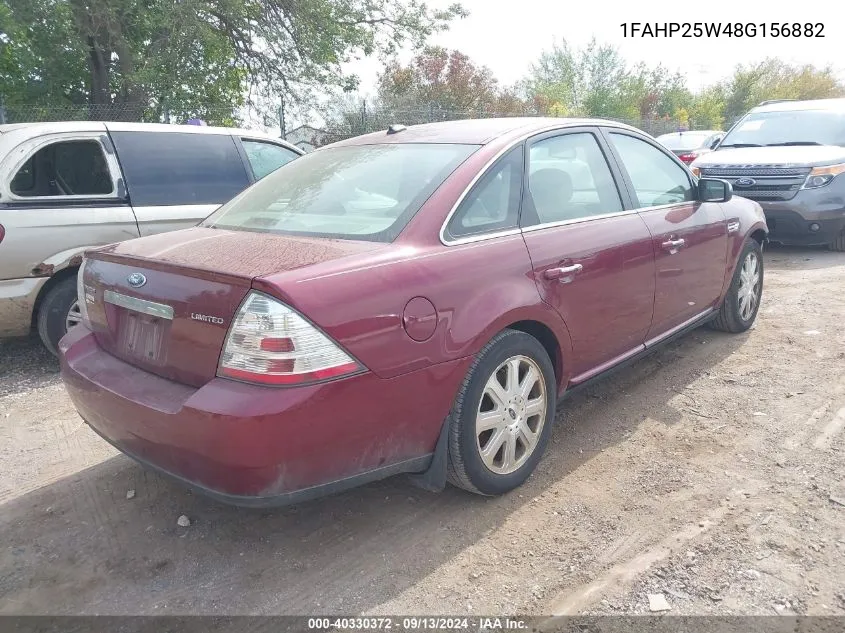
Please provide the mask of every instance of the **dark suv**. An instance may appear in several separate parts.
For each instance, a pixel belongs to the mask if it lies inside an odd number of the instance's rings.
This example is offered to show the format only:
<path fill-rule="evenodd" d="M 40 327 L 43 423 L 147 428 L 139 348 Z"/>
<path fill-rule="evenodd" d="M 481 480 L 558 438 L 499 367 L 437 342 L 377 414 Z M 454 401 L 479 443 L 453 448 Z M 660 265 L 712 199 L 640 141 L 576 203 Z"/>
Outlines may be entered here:
<path fill-rule="evenodd" d="M 793 245 L 828 245 L 832 250 L 845 251 L 845 130 L 845 98 L 806 101 L 784 101 L 766 102 L 753 109 L 730 129 L 714 152 L 699 157 L 690 165 L 697 176 L 727 179 L 733 186 L 735 194 L 756 201 L 763 207 L 770 232 L 770 241 Z"/>

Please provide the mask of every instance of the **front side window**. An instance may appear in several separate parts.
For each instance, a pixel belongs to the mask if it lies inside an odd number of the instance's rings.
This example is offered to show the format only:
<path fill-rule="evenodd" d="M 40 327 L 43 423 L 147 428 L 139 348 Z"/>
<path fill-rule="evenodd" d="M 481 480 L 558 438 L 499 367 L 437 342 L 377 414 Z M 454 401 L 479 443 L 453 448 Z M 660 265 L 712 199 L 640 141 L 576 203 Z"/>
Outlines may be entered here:
<path fill-rule="evenodd" d="M 694 200 L 694 194 L 691 182 L 686 170 L 664 153 L 646 141 L 624 134 L 610 133 L 611 142 L 619 155 L 633 185 L 637 208 L 679 203 Z"/>
<path fill-rule="evenodd" d="M 229 200 L 249 185 L 246 169 L 238 151 L 234 138 L 227 134 L 128 131 L 111 133 L 123 169 L 133 206 L 160 206 L 220 204 Z"/>
<path fill-rule="evenodd" d="M 529 154 L 529 167 L 528 188 L 531 205 L 523 211 L 523 225 L 552 223 L 623 211 L 622 203 L 608 164 L 594 135 L 586 132 L 566 134 L 545 139 L 532 144 Z"/>
<path fill-rule="evenodd" d="M 330 148 L 312 152 L 284 165 L 210 216 L 202 225 L 215 228 L 386 242 L 392 242 L 427 199 L 462 162 L 478 148 L 474 145 L 455 144 L 391 143 Z"/>
<path fill-rule="evenodd" d="M 260 180 L 283 165 L 293 160 L 300 155 L 284 147 L 272 143 L 245 139 L 242 139 L 242 144 L 256 180 Z"/>
<path fill-rule="evenodd" d="M 13 194 L 22 197 L 69 196 L 104 196 L 114 193 L 114 184 L 101 144 L 95 140 L 73 140 L 52 143 L 41 148 L 32 155 L 17 172 L 10 183 L 10 189 Z"/>
<path fill-rule="evenodd" d="M 518 224 L 518 219 L 523 167 L 523 150 L 521 145 L 502 158 L 483 175 L 462 202 L 460 206 L 447 225 L 448 237 L 457 238 L 516 228 Z"/>

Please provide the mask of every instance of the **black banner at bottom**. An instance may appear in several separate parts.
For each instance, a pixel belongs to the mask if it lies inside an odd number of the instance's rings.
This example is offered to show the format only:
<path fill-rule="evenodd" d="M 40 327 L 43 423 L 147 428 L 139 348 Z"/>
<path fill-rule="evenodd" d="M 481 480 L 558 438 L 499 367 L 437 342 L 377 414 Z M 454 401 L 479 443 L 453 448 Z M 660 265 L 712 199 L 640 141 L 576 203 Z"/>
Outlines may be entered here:
<path fill-rule="evenodd" d="M 0 633 L 309 633 L 359 631 L 438 632 L 502 633 L 508 631 L 528 633 L 824 633 L 845 633 L 845 616 L 644 616 L 563 616 L 559 617 L 481 616 L 169 616 L 0 616 Z"/>

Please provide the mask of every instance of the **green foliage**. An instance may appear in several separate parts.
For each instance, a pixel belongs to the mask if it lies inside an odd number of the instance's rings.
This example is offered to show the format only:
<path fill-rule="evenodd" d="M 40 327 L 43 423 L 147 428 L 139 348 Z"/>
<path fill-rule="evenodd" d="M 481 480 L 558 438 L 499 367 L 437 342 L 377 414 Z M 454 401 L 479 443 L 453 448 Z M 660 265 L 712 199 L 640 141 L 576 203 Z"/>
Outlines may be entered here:
<path fill-rule="evenodd" d="M 724 117 L 729 121 L 741 116 L 764 100 L 775 99 L 813 99 L 845 96 L 845 86 L 837 80 L 833 69 L 829 66 L 819 69 L 811 65 L 792 66 L 778 59 L 769 58 L 755 65 L 741 65 L 737 67 L 732 78 L 722 84 L 721 88 L 725 95 Z"/>
<path fill-rule="evenodd" d="M 234 110 L 248 99 L 256 103 L 284 96 L 289 101 L 305 101 L 316 88 L 355 87 L 357 78 L 343 74 L 342 64 L 360 55 L 391 54 L 404 45 L 421 46 L 425 39 L 465 13 L 458 3 L 436 12 L 418 0 L 309 0 L 303 3 L 286 0 L 5 0 L 0 7 L 0 85 L 7 103 L 42 103 L 52 105 L 87 103 L 101 118 L 161 118 L 166 112 L 176 118 L 199 116 L 214 122 L 232 121 Z"/>
<path fill-rule="evenodd" d="M 488 112 L 506 113 L 512 110 L 516 113 L 524 112 L 524 104 L 513 91 L 502 90 L 489 68 L 475 65 L 464 53 L 439 47 L 428 47 L 412 59 L 409 65 L 404 66 L 394 61 L 387 66 L 379 78 L 378 91 L 381 104 L 386 107 L 406 111 L 423 108 L 478 115 Z"/>
<path fill-rule="evenodd" d="M 690 91 L 682 74 L 669 72 L 662 64 L 651 68 L 642 63 L 629 68 L 616 47 L 597 44 L 594 39 L 582 51 L 572 49 L 566 41 L 554 44 L 550 50 L 543 53 L 521 85 L 526 101 L 534 104 L 539 111 L 555 116 L 588 116 L 647 121 L 666 119 L 701 129 L 720 129 L 764 100 L 781 98 L 800 99 L 826 98 L 845 95 L 845 88 L 830 67 L 792 66 L 776 59 L 768 59 L 756 65 L 737 67 L 732 78 L 695 94 Z"/>

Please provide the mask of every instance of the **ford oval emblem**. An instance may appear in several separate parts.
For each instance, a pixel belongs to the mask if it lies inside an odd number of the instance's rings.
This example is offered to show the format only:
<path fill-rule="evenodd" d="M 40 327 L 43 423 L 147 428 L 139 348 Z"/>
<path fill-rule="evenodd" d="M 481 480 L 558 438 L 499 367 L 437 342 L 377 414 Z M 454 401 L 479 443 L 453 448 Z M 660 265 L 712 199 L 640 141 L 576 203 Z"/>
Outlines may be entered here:
<path fill-rule="evenodd" d="M 136 288 L 142 287 L 147 281 L 146 277 L 142 274 L 136 272 L 128 275 L 127 280 L 128 284 L 133 287 Z"/>
<path fill-rule="evenodd" d="M 741 187 L 750 187 L 756 184 L 756 182 L 753 178 L 743 177 L 738 179 L 734 182 L 734 186 Z"/>

